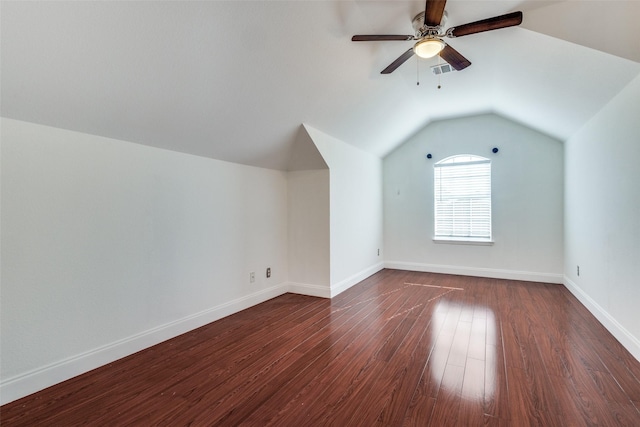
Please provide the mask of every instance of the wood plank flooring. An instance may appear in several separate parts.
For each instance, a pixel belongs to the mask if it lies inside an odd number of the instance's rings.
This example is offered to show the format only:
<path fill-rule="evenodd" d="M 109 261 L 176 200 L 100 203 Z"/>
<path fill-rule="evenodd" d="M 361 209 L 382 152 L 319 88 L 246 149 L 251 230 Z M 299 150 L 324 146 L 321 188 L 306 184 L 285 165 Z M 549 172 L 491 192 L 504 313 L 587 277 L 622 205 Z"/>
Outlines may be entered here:
<path fill-rule="evenodd" d="M 141 425 L 192 426 L 592 426 L 640 426 L 640 365 L 563 286 L 513 281 L 388 270 L 383 270 L 331 300 L 286 294 L 70 380 L 1 407 L 0 419 L 3 426 Z"/>

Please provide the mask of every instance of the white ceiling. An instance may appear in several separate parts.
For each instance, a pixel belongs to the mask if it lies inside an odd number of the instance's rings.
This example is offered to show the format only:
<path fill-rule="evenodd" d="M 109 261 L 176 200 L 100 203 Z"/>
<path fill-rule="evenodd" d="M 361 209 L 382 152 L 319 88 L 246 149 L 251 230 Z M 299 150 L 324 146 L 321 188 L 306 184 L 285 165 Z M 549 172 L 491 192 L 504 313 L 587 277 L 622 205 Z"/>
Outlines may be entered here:
<path fill-rule="evenodd" d="M 411 46 L 411 42 L 350 42 L 352 34 L 412 34 L 411 18 L 424 8 L 424 1 L 271 1 L 13 2 L 1 1 L 1 109 L 2 116 L 255 166 L 286 170 L 302 122 L 378 156 L 384 156 L 425 124 L 438 119 L 493 111 L 563 140 L 569 137 L 640 72 L 640 1 L 448 1 L 448 27 L 518 10 L 525 12 L 522 26 L 446 40 L 473 63 L 472 67 L 437 78 L 428 70 L 437 60 L 410 60 L 389 76 L 378 72 Z"/>

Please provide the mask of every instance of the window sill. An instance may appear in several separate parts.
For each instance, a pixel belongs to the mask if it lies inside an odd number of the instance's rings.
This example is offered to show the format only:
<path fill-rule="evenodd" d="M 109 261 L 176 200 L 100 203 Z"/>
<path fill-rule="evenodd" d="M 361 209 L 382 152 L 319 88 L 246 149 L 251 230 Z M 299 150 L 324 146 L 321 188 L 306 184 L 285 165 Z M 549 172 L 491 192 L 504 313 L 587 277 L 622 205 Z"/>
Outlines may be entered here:
<path fill-rule="evenodd" d="M 464 238 L 446 237 L 435 237 L 432 239 L 434 243 L 443 244 L 452 244 L 469 245 L 492 246 L 495 242 L 492 240 L 488 240 Z"/>

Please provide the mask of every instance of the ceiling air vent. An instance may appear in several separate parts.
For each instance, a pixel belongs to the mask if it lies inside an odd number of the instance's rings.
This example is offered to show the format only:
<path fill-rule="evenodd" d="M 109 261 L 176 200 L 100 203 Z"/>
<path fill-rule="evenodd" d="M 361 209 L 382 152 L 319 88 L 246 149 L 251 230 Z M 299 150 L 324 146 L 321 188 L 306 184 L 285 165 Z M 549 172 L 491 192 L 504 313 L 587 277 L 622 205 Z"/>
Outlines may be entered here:
<path fill-rule="evenodd" d="M 444 64 L 439 64 L 431 67 L 433 74 L 438 75 L 449 73 L 456 70 L 448 63 L 442 63 Z"/>

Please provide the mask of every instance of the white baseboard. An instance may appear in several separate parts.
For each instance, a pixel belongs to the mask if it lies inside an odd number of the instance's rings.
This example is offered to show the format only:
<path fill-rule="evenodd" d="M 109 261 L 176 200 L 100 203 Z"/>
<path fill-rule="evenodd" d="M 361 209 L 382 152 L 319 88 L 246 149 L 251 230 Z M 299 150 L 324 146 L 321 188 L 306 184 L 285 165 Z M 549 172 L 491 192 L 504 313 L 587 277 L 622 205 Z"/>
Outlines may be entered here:
<path fill-rule="evenodd" d="M 114 361 L 207 324 L 265 301 L 288 292 L 288 284 L 283 283 L 273 287 L 256 292 L 180 319 L 123 339 L 43 367 L 0 381 L 0 404 L 5 404 Z"/>
<path fill-rule="evenodd" d="M 417 263 L 397 261 L 388 261 L 384 263 L 385 268 L 425 272 L 448 274 L 504 279 L 511 280 L 528 281 L 557 284 L 563 284 L 563 274 L 558 274 L 510 270 L 462 266 L 442 265 Z"/>
<path fill-rule="evenodd" d="M 327 286 L 290 282 L 288 284 L 288 291 L 294 293 L 311 296 L 326 298 L 331 298 L 337 295 L 372 275 L 376 273 L 384 268 L 384 263 L 380 262 L 353 275 L 343 280 L 332 286 Z"/>
<path fill-rule="evenodd" d="M 385 268 L 384 262 L 380 262 L 357 273 L 341 281 L 336 284 L 331 286 L 331 293 L 330 297 L 333 297 L 337 295 L 365 279 Z"/>
<path fill-rule="evenodd" d="M 299 283 L 286 282 L 219 305 L 183 318 L 80 354 L 0 381 L 0 406 L 114 361 L 182 334 L 288 292 L 326 298 L 334 296 L 382 269 L 384 264 L 380 263 L 354 275 L 332 287 Z"/>
<path fill-rule="evenodd" d="M 594 316 L 639 362 L 640 360 L 640 339 L 634 336 L 625 328 L 612 316 L 571 280 L 565 275 L 563 284 Z"/>
<path fill-rule="evenodd" d="M 310 296 L 325 298 L 331 298 L 331 290 L 329 286 L 316 285 L 293 282 L 289 282 L 287 286 L 288 292 Z"/>

